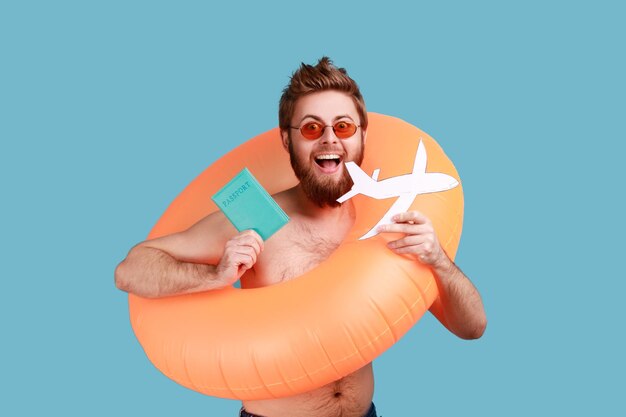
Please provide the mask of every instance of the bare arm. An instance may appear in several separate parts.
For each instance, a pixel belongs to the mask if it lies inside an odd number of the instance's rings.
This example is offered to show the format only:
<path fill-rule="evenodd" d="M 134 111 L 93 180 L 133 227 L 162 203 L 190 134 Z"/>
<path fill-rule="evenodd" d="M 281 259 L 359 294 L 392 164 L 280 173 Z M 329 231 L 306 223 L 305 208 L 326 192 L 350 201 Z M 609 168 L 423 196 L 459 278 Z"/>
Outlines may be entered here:
<path fill-rule="evenodd" d="M 433 304 L 430 310 L 449 330 L 459 337 L 466 339 L 475 339 L 482 336 L 486 328 L 487 321 L 481 297 L 477 290 L 469 279 L 449 258 L 442 250 L 442 255 L 437 263 L 431 266 L 438 284 L 439 297 Z"/>
<path fill-rule="evenodd" d="M 389 243 L 390 249 L 399 254 L 408 254 L 414 256 L 418 261 L 430 266 L 438 285 L 439 297 L 431 307 L 431 311 L 446 328 L 459 337 L 466 339 L 475 339 L 481 337 L 485 330 L 487 321 L 482 301 L 479 293 L 467 276 L 451 261 L 439 243 L 433 227 L 429 219 L 419 212 L 411 211 L 394 216 L 395 224 L 379 227 L 380 232 L 398 232 L 405 233 L 405 237 Z"/>
<path fill-rule="evenodd" d="M 219 212 L 200 221 L 186 231 L 143 242 L 132 248 L 125 260 L 120 263 L 115 271 L 115 283 L 120 290 L 150 298 L 190 293 L 221 288 L 232 284 L 254 265 L 263 245 L 261 238 L 254 231 L 246 231 L 238 234 Z"/>
<path fill-rule="evenodd" d="M 217 273 L 217 266 L 198 263 L 184 262 L 178 260 L 163 250 L 147 246 L 151 242 L 145 242 L 132 248 L 126 259 L 119 264 L 115 271 L 115 280 L 117 287 L 121 290 L 141 296 L 151 298 L 210 290 L 223 287 L 228 284 L 222 282 Z"/>

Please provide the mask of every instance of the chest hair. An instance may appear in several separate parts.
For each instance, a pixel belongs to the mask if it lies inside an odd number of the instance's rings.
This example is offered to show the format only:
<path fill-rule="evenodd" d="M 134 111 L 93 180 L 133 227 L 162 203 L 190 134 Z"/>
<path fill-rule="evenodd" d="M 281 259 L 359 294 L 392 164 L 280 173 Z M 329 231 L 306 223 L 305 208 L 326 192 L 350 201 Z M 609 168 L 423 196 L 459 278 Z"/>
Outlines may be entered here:
<path fill-rule="evenodd" d="M 341 239 L 323 234 L 313 226 L 304 223 L 300 223 L 294 226 L 294 231 L 286 241 L 286 245 L 277 258 L 280 260 L 277 266 L 280 281 L 288 280 L 305 273 L 314 268 L 329 257 L 332 252 L 340 245 Z"/>

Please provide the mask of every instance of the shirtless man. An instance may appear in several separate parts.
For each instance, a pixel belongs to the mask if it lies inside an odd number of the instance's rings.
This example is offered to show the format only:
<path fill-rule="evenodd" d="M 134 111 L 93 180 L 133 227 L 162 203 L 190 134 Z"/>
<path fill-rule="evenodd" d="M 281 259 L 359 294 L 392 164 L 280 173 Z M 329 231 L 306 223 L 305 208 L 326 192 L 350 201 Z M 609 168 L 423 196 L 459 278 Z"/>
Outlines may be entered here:
<path fill-rule="evenodd" d="M 341 69 L 336 68 L 325 56 L 314 66 L 303 64 L 293 75 L 280 100 L 279 121 L 284 148 L 289 152 L 292 166 L 301 183 L 273 196 L 290 218 L 290 222 L 265 242 L 253 231 L 238 232 L 220 211 L 205 217 L 186 231 L 141 243 L 133 248 L 115 271 L 116 286 L 122 290 L 146 297 L 158 297 L 218 289 L 240 280 L 243 288 L 267 286 L 296 277 L 315 267 L 335 250 L 351 228 L 355 218 L 353 205 L 350 201 L 340 204 L 335 201 L 352 187 L 352 181 L 344 166 L 345 161 L 362 162 L 368 122 L 364 101 L 355 82 Z M 486 318 L 480 296 L 468 278 L 459 270 L 442 249 L 429 219 L 416 211 L 398 214 L 394 224 L 382 227 L 381 232 L 402 232 L 404 237 L 389 244 L 389 249 L 397 253 L 407 254 L 432 268 L 441 296 L 431 310 L 444 326 L 461 338 L 470 339 L 481 337 L 486 326 Z M 376 417 L 376 411 L 372 402 L 374 383 L 371 363 L 344 378 L 307 393 L 279 399 L 244 401 L 240 416 L 295 417 Z"/>

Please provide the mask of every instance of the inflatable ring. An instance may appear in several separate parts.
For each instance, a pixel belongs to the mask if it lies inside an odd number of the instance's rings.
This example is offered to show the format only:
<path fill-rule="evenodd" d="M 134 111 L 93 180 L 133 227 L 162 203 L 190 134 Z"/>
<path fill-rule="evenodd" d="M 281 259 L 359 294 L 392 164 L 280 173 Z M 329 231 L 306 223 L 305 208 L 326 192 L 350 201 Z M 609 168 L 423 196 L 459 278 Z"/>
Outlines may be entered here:
<path fill-rule="evenodd" d="M 395 199 L 377 200 L 359 195 L 353 198 L 356 210 L 356 223 L 339 247 L 315 269 L 295 279 L 268 287 L 249 289 L 228 288 L 189 295 L 152 299 L 129 295 L 130 320 L 135 333 L 151 362 L 168 377 L 188 388 L 212 396 L 245 400 L 278 398 L 308 391 L 344 377 L 370 362 L 391 346 L 411 328 L 431 306 L 438 296 L 437 286 L 430 269 L 411 259 L 395 254 L 386 247 L 386 242 L 397 239 L 398 235 L 382 234 L 369 239 L 359 240 L 387 211 Z M 193 181 L 172 203 L 149 235 L 153 238 L 184 230 L 217 208 L 209 198 L 242 168 L 247 167 L 271 194 L 297 184 L 286 152 L 282 147 L 279 130 L 275 128 L 243 144 L 216 162 Z M 434 140 L 414 126 L 393 117 L 369 113 L 370 121 L 362 168 L 366 173 L 380 168 L 380 180 L 412 172 L 414 159 L 420 140 L 424 143 L 428 157 L 427 171 L 445 173 L 459 179 L 455 168 Z M 451 258 L 455 256 L 461 234 L 463 214 L 463 196 L 461 185 L 447 191 L 418 195 L 410 207 L 427 215 L 431 220 L 443 247 Z"/>

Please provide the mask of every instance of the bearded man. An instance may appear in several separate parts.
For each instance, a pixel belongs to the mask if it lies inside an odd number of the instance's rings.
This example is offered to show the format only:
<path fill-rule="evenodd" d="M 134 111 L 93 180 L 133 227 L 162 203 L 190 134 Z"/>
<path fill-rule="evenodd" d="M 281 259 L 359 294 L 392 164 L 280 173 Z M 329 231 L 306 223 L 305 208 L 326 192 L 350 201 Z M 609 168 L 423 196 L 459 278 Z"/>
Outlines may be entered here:
<path fill-rule="evenodd" d="M 340 244 L 354 223 L 355 215 L 351 201 L 340 204 L 336 200 L 351 189 L 352 183 L 344 162 L 362 163 L 366 141 L 368 121 L 364 100 L 357 85 L 342 68 L 336 68 L 326 56 L 314 66 L 303 64 L 293 75 L 280 100 L 279 123 L 283 146 L 289 153 L 292 167 L 300 182 L 294 187 L 272 196 L 290 217 L 290 222 L 264 243 L 255 231 L 238 232 L 220 211 L 209 215 L 185 231 L 140 243 L 131 250 L 115 271 L 116 286 L 122 290 L 146 297 L 159 297 L 219 289 L 240 280 L 242 288 L 261 287 L 292 279 L 312 269 L 328 257 Z M 390 250 L 409 255 L 430 267 L 437 282 L 440 295 L 440 307 L 432 311 L 446 328 L 461 338 L 472 339 L 480 337 L 486 326 L 486 318 L 480 295 L 470 281 L 448 257 L 441 247 L 429 219 L 419 212 L 411 211 L 396 216 L 394 224 L 380 227 L 381 232 L 403 233 L 405 237 L 389 244 Z M 244 401 L 239 416 L 294 417 L 376 417 L 376 410 L 372 401 L 374 386 L 372 363 L 345 377 L 309 392 L 285 398 L 262 400 Z"/>

